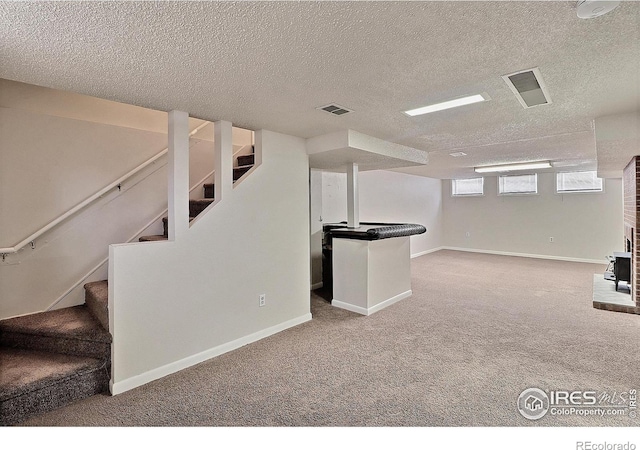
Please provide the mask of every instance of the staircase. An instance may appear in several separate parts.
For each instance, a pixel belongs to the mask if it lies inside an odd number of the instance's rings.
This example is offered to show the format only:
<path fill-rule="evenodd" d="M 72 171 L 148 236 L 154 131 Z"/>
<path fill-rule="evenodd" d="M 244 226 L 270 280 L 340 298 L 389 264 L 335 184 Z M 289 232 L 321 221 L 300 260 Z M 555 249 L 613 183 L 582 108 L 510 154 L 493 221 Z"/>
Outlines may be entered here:
<path fill-rule="evenodd" d="M 77 306 L 39 313 L 0 321 L 0 426 L 15 425 L 35 415 L 53 410 L 89 396 L 108 392 L 111 366 L 111 347 L 112 337 L 109 332 L 108 303 L 108 281 L 97 281 L 85 284 L 85 304 Z M 191 221 L 214 201 L 214 184 L 204 184 L 204 199 L 190 200 L 189 209 Z M 234 183 L 254 166 L 254 154 L 237 156 L 237 165 L 233 170 Z M 139 240 L 143 242 L 168 240 L 168 221 L 166 216 L 163 220 L 164 235 L 143 236 Z"/>
<path fill-rule="evenodd" d="M 189 201 L 189 220 L 191 221 L 207 208 L 214 200 L 214 184 L 208 183 L 203 185 L 204 193 L 204 199 L 193 199 Z M 255 153 L 245 155 L 237 156 L 237 165 L 233 169 L 233 183 L 239 179 L 252 168 L 255 162 Z M 153 235 L 143 236 L 139 238 L 139 242 L 146 242 L 168 240 L 168 217 L 162 218 L 163 226 L 163 235 Z"/>
<path fill-rule="evenodd" d="M 85 285 L 85 305 L 51 311 L 0 321 L 0 425 L 16 424 L 36 414 L 52 410 L 83 398 L 108 391 L 111 355 L 111 336 L 108 331 L 107 294 L 106 280 Z"/>

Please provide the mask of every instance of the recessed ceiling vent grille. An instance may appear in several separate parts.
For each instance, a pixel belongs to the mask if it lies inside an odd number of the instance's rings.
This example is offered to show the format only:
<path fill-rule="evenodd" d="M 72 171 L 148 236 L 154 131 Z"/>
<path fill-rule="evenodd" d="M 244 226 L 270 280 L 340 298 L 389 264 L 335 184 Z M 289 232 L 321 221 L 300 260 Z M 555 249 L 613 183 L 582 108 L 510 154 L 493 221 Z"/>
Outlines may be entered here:
<path fill-rule="evenodd" d="M 337 115 L 338 116 L 346 114 L 351 112 L 353 111 L 346 108 L 336 104 L 330 104 L 328 105 L 317 108 L 315 108 L 324 111 L 333 115 Z"/>
<path fill-rule="evenodd" d="M 552 103 L 539 69 L 535 68 L 508 75 L 502 77 L 513 92 L 523 107 L 526 108 Z"/>

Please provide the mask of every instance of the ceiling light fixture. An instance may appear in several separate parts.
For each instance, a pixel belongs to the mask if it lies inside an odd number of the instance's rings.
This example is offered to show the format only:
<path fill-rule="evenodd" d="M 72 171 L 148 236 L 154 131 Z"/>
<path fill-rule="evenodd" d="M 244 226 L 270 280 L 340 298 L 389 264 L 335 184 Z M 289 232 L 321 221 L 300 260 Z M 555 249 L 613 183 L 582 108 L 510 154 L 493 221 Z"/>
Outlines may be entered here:
<path fill-rule="evenodd" d="M 450 156 L 454 157 L 458 157 L 467 156 L 467 154 L 463 152 L 459 151 L 461 152 L 458 152 L 450 153 Z"/>
<path fill-rule="evenodd" d="M 486 101 L 491 99 L 486 93 L 463 97 L 443 102 L 405 111 L 403 112 L 411 117 L 415 116 L 439 111 L 443 110 Z"/>
<path fill-rule="evenodd" d="M 475 166 L 474 171 L 478 173 L 499 172 L 522 170 L 540 169 L 547 168 L 551 168 L 551 165 L 549 161 L 535 161 L 537 162 L 516 163 L 490 166 L 476 167 Z"/>
<path fill-rule="evenodd" d="M 620 4 L 620 1 L 606 0 L 578 0 L 576 6 L 577 12 L 577 16 L 582 19 L 588 19 L 601 16 L 613 10 Z"/>

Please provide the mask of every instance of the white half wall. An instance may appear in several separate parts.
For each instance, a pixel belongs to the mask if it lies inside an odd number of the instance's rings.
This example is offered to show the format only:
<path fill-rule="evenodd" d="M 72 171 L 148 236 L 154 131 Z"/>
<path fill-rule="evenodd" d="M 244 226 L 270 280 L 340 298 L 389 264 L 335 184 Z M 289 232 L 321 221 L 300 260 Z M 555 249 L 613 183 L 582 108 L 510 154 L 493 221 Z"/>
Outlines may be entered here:
<path fill-rule="evenodd" d="M 450 180 L 442 180 L 443 204 L 444 246 L 451 248 L 588 261 L 606 263 L 605 257 L 615 251 L 623 251 L 623 200 L 621 179 L 606 179 L 604 193 L 584 193 L 556 194 L 555 189 L 555 173 L 539 173 L 538 178 L 538 195 L 510 195 L 498 196 L 497 191 L 497 176 L 484 177 L 484 196 L 462 197 L 452 197 Z"/>
<path fill-rule="evenodd" d="M 410 240 L 407 236 L 373 241 L 333 238 L 332 262 L 333 266 L 333 294 L 332 305 L 365 315 L 369 315 L 411 295 Z"/>
<path fill-rule="evenodd" d="M 113 339 L 112 393 L 117 394 L 296 324 L 310 320 L 309 169 L 304 139 L 266 131 L 256 132 L 256 152 L 262 154 L 262 163 L 193 224 L 180 240 L 139 244 L 121 244 L 110 246 L 109 307 Z M 266 294 L 266 306 L 259 307 L 259 294 Z"/>

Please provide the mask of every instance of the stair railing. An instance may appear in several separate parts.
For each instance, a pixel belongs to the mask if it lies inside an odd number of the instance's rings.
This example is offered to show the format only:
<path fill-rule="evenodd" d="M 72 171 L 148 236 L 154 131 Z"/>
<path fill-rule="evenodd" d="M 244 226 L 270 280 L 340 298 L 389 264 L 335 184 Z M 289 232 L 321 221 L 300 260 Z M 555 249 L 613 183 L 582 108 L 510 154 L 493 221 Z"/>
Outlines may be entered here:
<path fill-rule="evenodd" d="M 168 148 L 165 149 L 141 164 L 83 201 L 19 242 L 12 247 L 0 248 L 0 254 L 4 262 L 6 255 L 17 253 L 28 245 L 35 249 L 35 240 L 65 220 L 91 204 L 102 196 L 116 188 L 121 188 L 122 183 L 155 162 L 168 153 Z M 189 133 L 190 138 L 203 128 L 211 122 L 204 122 Z"/>
<path fill-rule="evenodd" d="M 108 262 L 109 258 L 107 256 L 98 264 L 78 280 L 62 294 L 50 305 L 46 308 L 46 312 L 52 309 L 69 295 L 73 291 L 86 281 L 91 276 Z M 146 230 L 168 213 L 168 209 L 165 209 L 157 215 L 143 227 L 132 236 L 125 241 L 129 244 L 141 236 Z M 215 169 L 209 173 L 201 180 L 192 186 L 189 191 L 190 193 L 199 187 L 202 188 L 202 184 L 215 173 Z"/>
<path fill-rule="evenodd" d="M 46 312 L 52 309 L 61 302 L 72 292 L 86 281 L 91 276 L 108 262 L 108 257 L 106 257 L 83 276 L 79 279 L 70 287 L 66 290 L 50 305 L 46 308 Z M 155 223 L 168 213 L 168 209 L 165 209 L 156 216 L 126 241 L 127 243 L 131 243 Z M 198 188 L 202 188 L 203 183 L 204 183 L 214 175 L 215 169 L 211 171 L 200 180 L 190 187 L 189 194 Z M 240 152 L 245 151 L 251 145 L 244 145 L 233 153 L 235 158 Z M 193 135 L 197 132 L 197 129 L 190 134 Z"/>

